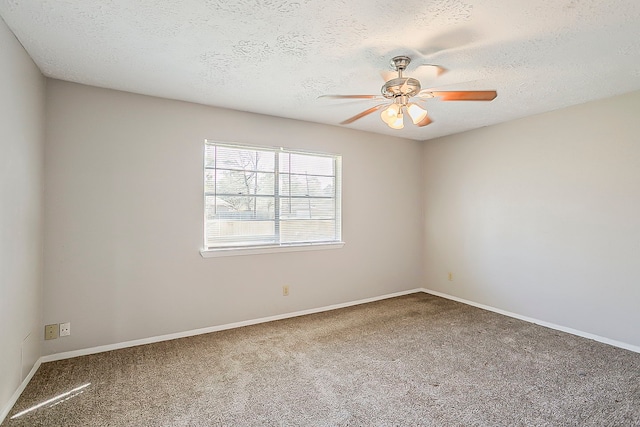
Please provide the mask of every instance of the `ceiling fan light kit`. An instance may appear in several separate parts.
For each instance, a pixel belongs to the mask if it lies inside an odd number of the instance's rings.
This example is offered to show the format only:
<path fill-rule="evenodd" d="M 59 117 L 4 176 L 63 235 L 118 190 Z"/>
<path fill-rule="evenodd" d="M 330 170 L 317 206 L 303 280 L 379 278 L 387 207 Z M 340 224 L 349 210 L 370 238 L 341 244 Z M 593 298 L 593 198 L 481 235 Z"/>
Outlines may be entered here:
<path fill-rule="evenodd" d="M 411 102 L 407 104 L 407 109 L 408 113 L 412 120 L 415 125 L 417 125 L 424 120 L 427 115 L 427 110 L 422 108 L 417 104 Z"/>
<path fill-rule="evenodd" d="M 400 105 L 395 103 L 394 103 L 387 107 L 388 108 L 382 110 L 381 115 L 381 119 L 388 125 L 397 119 L 398 114 L 401 114 Z"/>
<path fill-rule="evenodd" d="M 407 56 L 397 56 L 392 58 L 390 64 L 398 74 L 397 78 L 393 78 L 385 82 L 381 89 L 382 96 L 392 102 L 388 105 L 381 104 L 364 111 L 342 122 L 343 125 L 349 124 L 376 111 L 382 109 L 380 116 L 383 122 L 393 129 L 402 129 L 404 125 L 404 112 L 408 113 L 414 125 L 422 127 L 432 123 L 426 109 L 414 102 L 409 101 L 415 96 L 418 102 L 433 98 L 438 98 L 443 101 L 492 101 L 497 95 L 496 90 L 474 91 L 440 91 L 422 90 L 420 82 L 415 78 L 403 77 L 403 73 L 412 60 Z M 319 98 L 352 99 L 379 99 L 380 95 L 323 95 Z M 444 70 L 444 67 L 436 66 L 440 70 Z"/>
<path fill-rule="evenodd" d="M 394 102 L 381 112 L 381 119 L 390 127 L 394 129 L 401 129 L 405 126 L 403 122 L 404 116 L 404 112 L 408 113 L 412 121 L 416 125 L 422 123 L 427 116 L 427 110 L 412 102 L 407 102 L 406 97 L 398 97 L 399 102 Z"/>
<path fill-rule="evenodd" d="M 400 129 L 404 128 L 403 114 L 402 114 L 401 110 L 392 120 L 387 123 L 390 128 L 395 129 Z"/>

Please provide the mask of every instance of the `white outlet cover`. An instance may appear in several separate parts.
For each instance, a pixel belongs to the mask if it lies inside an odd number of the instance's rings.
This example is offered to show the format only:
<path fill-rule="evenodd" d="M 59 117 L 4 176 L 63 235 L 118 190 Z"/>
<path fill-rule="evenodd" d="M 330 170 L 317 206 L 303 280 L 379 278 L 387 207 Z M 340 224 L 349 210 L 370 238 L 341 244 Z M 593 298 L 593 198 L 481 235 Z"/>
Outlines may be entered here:
<path fill-rule="evenodd" d="M 60 337 L 65 336 L 69 336 L 70 334 L 70 322 L 66 322 L 68 323 L 61 323 L 59 326 L 59 335 Z"/>

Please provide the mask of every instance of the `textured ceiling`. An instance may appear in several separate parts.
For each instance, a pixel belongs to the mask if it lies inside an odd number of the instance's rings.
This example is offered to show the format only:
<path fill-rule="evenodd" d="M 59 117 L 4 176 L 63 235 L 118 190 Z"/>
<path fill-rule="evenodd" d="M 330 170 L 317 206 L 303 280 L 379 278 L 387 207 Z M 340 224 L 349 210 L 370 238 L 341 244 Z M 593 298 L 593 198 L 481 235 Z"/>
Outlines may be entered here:
<path fill-rule="evenodd" d="M 0 0 L 0 14 L 46 76 L 85 84 L 241 110 L 335 125 L 378 102 L 370 101 L 317 100 L 320 94 L 379 94 L 382 83 L 381 71 L 390 71 L 389 58 L 402 53 L 414 59 L 405 75 L 420 79 L 422 86 L 452 90 L 496 89 L 499 95 L 493 102 L 444 102 L 430 99 L 426 104 L 434 123 L 421 129 L 407 121 L 404 130 L 390 130 L 375 113 L 347 127 L 419 140 L 425 140 L 640 89 L 640 0 L 405 0 L 398 2 L 362 0 L 180 0 Z M 450 71 L 438 77 L 430 67 L 415 67 L 421 63 L 439 64 Z"/>

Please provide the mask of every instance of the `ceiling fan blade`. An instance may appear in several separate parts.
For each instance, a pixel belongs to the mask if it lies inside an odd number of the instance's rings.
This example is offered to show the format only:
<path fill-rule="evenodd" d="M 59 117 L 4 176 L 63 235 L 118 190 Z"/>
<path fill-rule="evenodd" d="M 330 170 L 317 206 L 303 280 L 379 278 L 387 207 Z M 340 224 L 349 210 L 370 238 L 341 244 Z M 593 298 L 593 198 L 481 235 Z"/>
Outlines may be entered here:
<path fill-rule="evenodd" d="M 381 70 L 380 75 L 385 82 L 386 82 L 397 77 L 398 76 L 397 72 L 393 71 L 382 71 Z"/>
<path fill-rule="evenodd" d="M 382 98 L 382 96 L 380 95 L 322 95 L 317 98 L 344 99 L 373 99 Z"/>
<path fill-rule="evenodd" d="M 440 76 L 448 72 L 448 69 L 445 68 L 441 66 L 432 64 L 420 64 L 415 68 L 424 67 L 433 67 L 436 73 L 436 76 Z"/>
<path fill-rule="evenodd" d="M 487 90 L 485 91 L 431 91 L 432 96 L 440 98 L 443 101 L 491 101 L 497 97 L 497 92 L 494 90 Z"/>
<path fill-rule="evenodd" d="M 344 125 L 349 124 L 366 116 L 380 109 L 388 104 L 384 103 L 386 104 L 380 104 L 366 110 L 348 119 L 347 119 L 339 124 Z"/>
<path fill-rule="evenodd" d="M 444 88 L 455 86 L 459 86 L 463 84 L 467 85 L 469 84 L 473 84 L 484 81 L 481 79 L 475 79 L 477 80 L 472 80 L 453 83 L 442 85 L 432 86 L 422 89 L 417 96 L 422 96 L 426 98 L 431 98 L 435 97 L 431 94 L 435 91 L 443 91 L 440 89 L 446 89 Z"/>
<path fill-rule="evenodd" d="M 433 122 L 429 116 L 427 115 L 426 115 L 423 120 L 422 120 L 416 124 L 416 126 L 421 127 L 428 125 Z"/>

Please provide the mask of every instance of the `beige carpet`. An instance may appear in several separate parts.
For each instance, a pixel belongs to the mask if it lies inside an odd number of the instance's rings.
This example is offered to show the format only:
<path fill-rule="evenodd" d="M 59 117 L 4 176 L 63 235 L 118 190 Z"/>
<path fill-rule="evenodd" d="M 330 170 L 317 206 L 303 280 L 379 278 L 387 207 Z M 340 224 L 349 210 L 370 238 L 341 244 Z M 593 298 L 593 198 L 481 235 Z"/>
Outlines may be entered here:
<path fill-rule="evenodd" d="M 634 353 L 421 293 L 364 305 L 265 324 L 43 364 L 2 426 L 594 426 L 640 426 L 640 354 Z M 9 418 L 35 405 L 76 388 L 73 392 L 16 418 Z"/>

